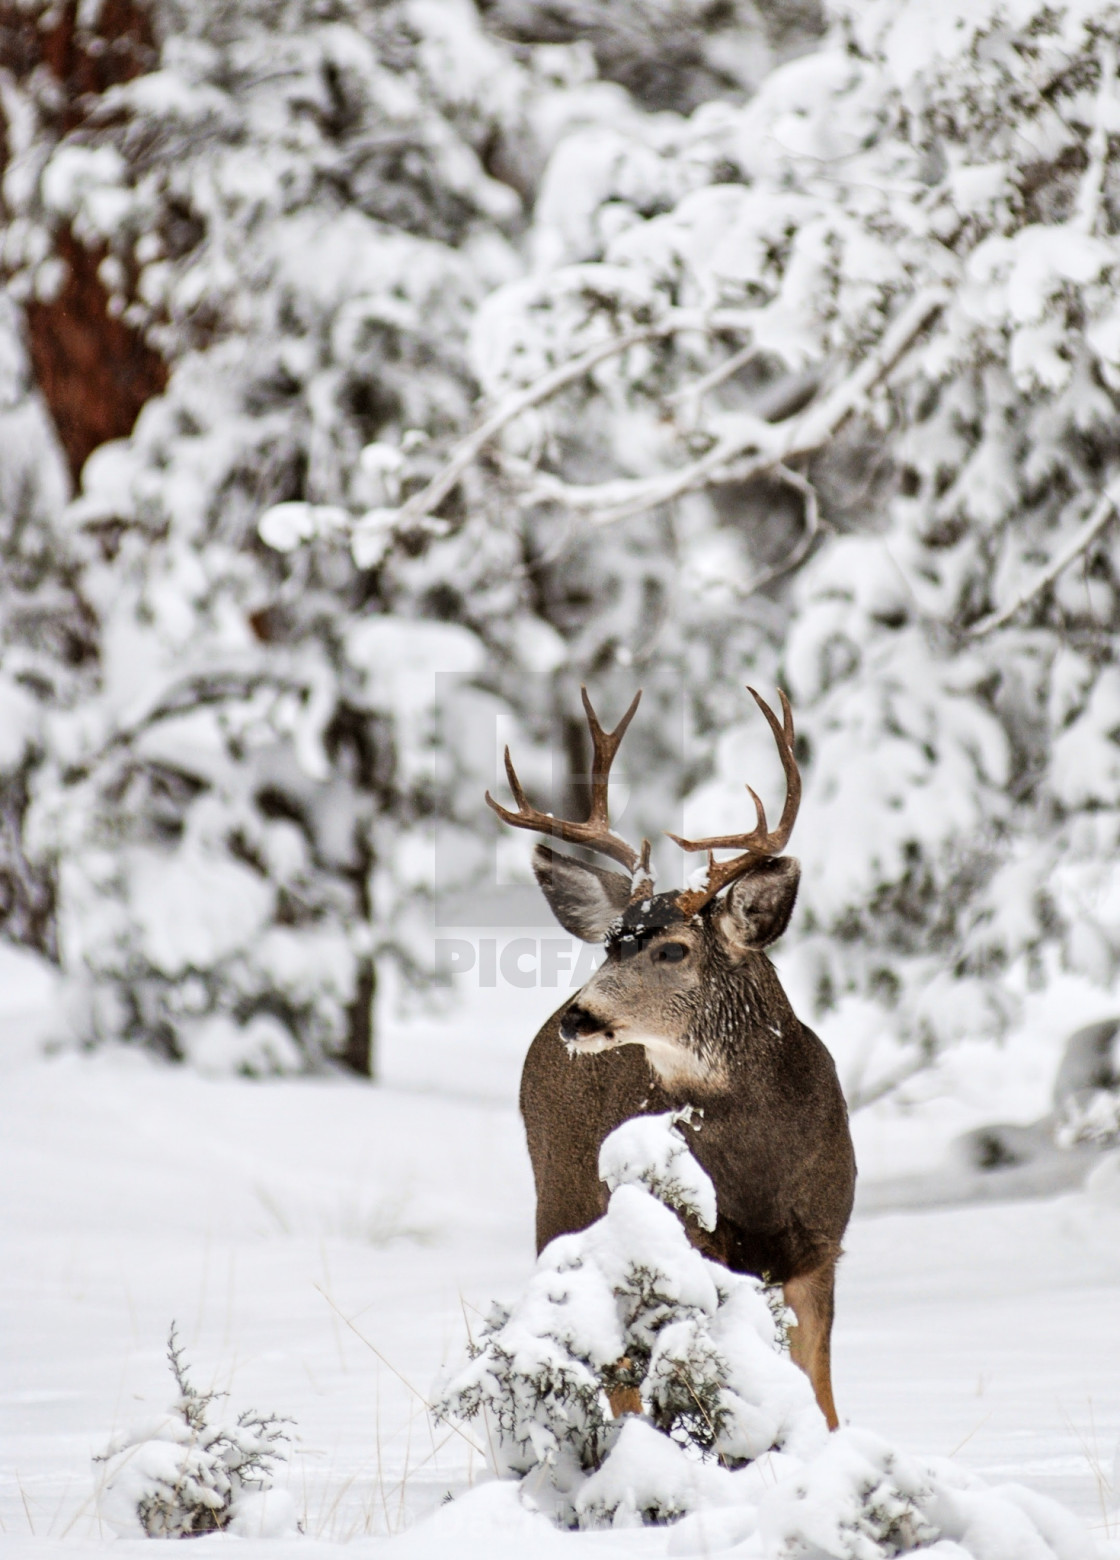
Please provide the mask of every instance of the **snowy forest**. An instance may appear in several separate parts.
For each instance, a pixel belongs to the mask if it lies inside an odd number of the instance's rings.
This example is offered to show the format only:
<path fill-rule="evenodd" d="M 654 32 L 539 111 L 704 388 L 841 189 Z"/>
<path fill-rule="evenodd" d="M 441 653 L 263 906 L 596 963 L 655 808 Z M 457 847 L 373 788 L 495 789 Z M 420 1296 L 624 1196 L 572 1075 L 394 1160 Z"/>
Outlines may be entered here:
<path fill-rule="evenodd" d="M 490 1029 L 523 1049 L 560 994 L 487 993 L 440 949 L 552 926 L 523 837 L 502 828 L 482 798 L 510 802 L 503 747 L 538 804 L 570 817 L 587 807 L 583 685 L 610 727 L 644 690 L 618 766 L 627 835 L 651 840 L 658 888 L 681 889 L 704 863 L 665 837 L 737 834 L 754 825 L 750 786 L 778 813 L 782 769 L 747 687 L 789 694 L 803 794 L 792 850 L 803 866 L 796 911 L 774 958 L 797 1011 L 829 1045 L 848 1101 L 863 1177 L 896 1187 L 866 1208 L 939 1207 L 930 1252 L 957 1248 L 944 1187 L 966 1201 L 979 1171 L 1021 1169 L 1017 1190 L 1081 1198 L 1046 1203 L 1070 1289 L 1054 1293 L 1048 1338 L 1091 1302 L 1115 1363 L 1120 1182 L 1120 964 L 1120 3 L 1087 0 L 2 0 L 0 30 L 0 926 L 12 988 L 43 990 L 9 1169 L 26 1185 L 40 1110 L 69 1144 L 66 1174 L 46 1169 L 12 1251 L 48 1275 L 47 1209 L 100 1117 L 198 1144 L 199 1199 L 227 1209 L 230 1143 L 256 1133 L 255 1217 L 311 1253 L 338 1241 L 348 1310 L 321 1261 L 342 1385 L 364 1292 L 354 1242 L 413 1261 L 418 1288 L 525 1289 L 529 1191 L 491 1196 L 486 1179 L 527 1181 L 504 1060 L 501 1127 L 476 1166 Z M 712 1190 L 702 1170 L 683 1211 L 654 1163 L 685 1151 L 669 1121 L 611 1186 L 610 1209 L 564 1258 L 631 1311 L 601 1353 L 545 1315 L 566 1267 L 542 1258 L 521 1301 L 474 1317 L 456 1299 L 430 1331 L 467 1326 L 470 1360 L 421 1397 L 444 1442 L 536 1487 L 537 1512 L 568 1528 L 672 1523 L 697 1546 L 640 1551 L 873 1560 L 926 1548 L 948 1560 L 1075 1560 L 1090 1542 L 1046 1496 L 989 1494 L 892 1451 L 876 1397 L 827 1445 L 805 1382 L 781 1355 L 787 1320 L 765 1284 L 708 1270 L 679 1231 Z M 290 1440 L 284 1416 L 250 1415 L 205 1441 L 212 1392 L 193 1388 L 173 1331 L 174 1429 L 99 1436 L 128 1534 L 216 1530 Z M 182 1237 L 141 1305 L 150 1397 L 168 1400 L 162 1350 L 178 1282 L 191 1359 L 220 1351 Z M 491 1500 L 461 1531 L 445 1512 L 415 1554 L 474 1555 L 563 1546 Z M 420 1188 L 332 1204 L 307 1140 L 359 1153 L 365 1110 L 381 1124 L 376 1175 Z M 1113 1383 L 1091 1454 L 1100 1555 L 1120 1540 L 1120 1399 Z M 328 1497 L 300 1529 L 329 1539 L 396 1530 L 412 1510 L 407 1451 L 398 1495 L 343 1530 Z M 443 1048 L 400 1096 L 357 1086 L 386 1078 L 385 1045 L 436 1026 Z M 653 1407 L 611 1427 L 596 1371 L 641 1356 Z M 149 1490 L 174 1446 L 190 1444 L 200 1522 Z M 961 1252 L 1026 1247 L 1034 1214 L 1017 1203 L 998 1230 L 969 1225 Z M 179 1194 L 157 1177 L 134 1217 L 150 1229 Z M 417 1487 L 420 1516 L 455 1482 L 436 1462 Z M 763 1501 L 767 1447 L 800 1491 Z M 476 1104 L 461 1118 L 427 1089 L 438 1072 Z M 664 1314 L 631 1280 L 664 1261 Z M 432 1229 L 455 1226 L 454 1259 L 426 1246 Z M 608 1232 L 635 1243 L 624 1283 Z M 677 1401 L 686 1366 L 709 1394 Z M 251 1379 L 271 1411 L 274 1374 Z M 103 1317 L 96 1347 L 121 1358 Z"/>
<path fill-rule="evenodd" d="M 786 687 L 796 712 L 806 793 L 797 849 L 809 863 L 788 955 L 815 1016 L 847 1010 L 865 1097 L 891 1087 L 957 1041 L 1012 1033 L 1027 997 L 1067 970 L 1110 989 L 1120 955 L 1120 690 L 1114 481 L 1120 330 L 1115 294 L 1120 118 L 1112 11 L 1099 5 L 939 8 L 883 1 L 830 14 L 781 5 L 364 5 L 126 4 L 13 5 L 4 18 L 3 929 L 63 971 L 68 1035 L 84 1045 L 114 1038 L 229 1070 L 376 1069 L 370 1003 L 380 969 L 431 979 L 433 883 L 462 898 L 493 886 L 496 829 L 478 804 L 497 769 L 497 729 L 549 780 L 554 753 L 583 773 L 578 683 L 620 708 L 646 690 L 629 752 L 637 830 L 656 840 L 682 815 L 701 832 L 739 827 L 758 744 L 743 683 Z M 662 870 L 681 880 L 679 855 L 659 846 Z"/>

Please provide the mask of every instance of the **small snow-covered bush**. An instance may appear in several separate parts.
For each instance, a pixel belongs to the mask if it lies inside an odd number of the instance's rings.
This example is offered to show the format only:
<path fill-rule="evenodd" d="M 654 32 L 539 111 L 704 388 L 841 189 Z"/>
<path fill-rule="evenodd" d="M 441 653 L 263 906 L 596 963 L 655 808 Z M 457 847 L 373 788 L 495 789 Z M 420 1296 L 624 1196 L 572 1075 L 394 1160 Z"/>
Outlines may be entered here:
<path fill-rule="evenodd" d="M 168 1360 L 179 1392 L 165 1416 L 121 1432 L 95 1461 L 107 1465 L 98 1492 L 99 1515 L 122 1537 L 182 1538 L 223 1530 L 268 1536 L 293 1526 L 291 1505 L 286 1496 L 272 1490 L 275 1463 L 287 1457 L 286 1445 L 292 1438 L 288 1419 L 247 1409 L 232 1420 L 211 1421 L 212 1406 L 225 1394 L 201 1392 L 190 1382 L 174 1323 L 168 1339 Z"/>
<path fill-rule="evenodd" d="M 686 1112 L 635 1119 L 610 1134 L 601 1151 L 600 1172 L 612 1192 L 606 1215 L 587 1230 L 555 1240 L 543 1252 L 523 1297 L 511 1308 L 493 1308 L 468 1365 L 449 1385 L 440 1404 L 443 1414 L 463 1419 L 484 1418 L 498 1472 L 532 1475 L 536 1498 L 569 1525 L 596 1526 L 625 1512 L 646 1522 L 669 1520 L 694 1507 L 702 1489 L 720 1484 L 722 1475 L 772 1449 L 811 1449 L 825 1432 L 807 1378 L 782 1355 L 783 1334 L 759 1280 L 739 1275 L 704 1257 L 690 1241 L 680 1213 L 706 1230 L 715 1226 L 716 1200 L 711 1181 L 691 1153 L 678 1125 Z M 628 1390 L 626 1401 L 641 1404 L 641 1414 L 612 1418 L 609 1396 Z"/>
<path fill-rule="evenodd" d="M 992 1488 L 949 1461 L 910 1458 L 870 1431 L 846 1427 L 829 1436 L 807 1379 L 786 1355 L 783 1309 L 757 1279 L 732 1273 L 700 1254 L 685 1228 L 712 1229 L 717 1218 L 714 1188 L 681 1132 L 690 1111 L 627 1121 L 604 1141 L 598 1167 L 611 1193 L 607 1214 L 586 1230 L 556 1239 L 542 1252 L 523 1295 L 511 1307 L 494 1306 L 465 1366 L 444 1389 L 438 1407 L 444 1417 L 480 1422 L 498 1475 L 519 1476 L 516 1498 L 570 1528 L 622 1527 L 694 1520 L 704 1526 L 683 1535 L 679 1553 L 707 1552 L 714 1529 L 760 1560 L 888 1560 L 926 1550 L 963 1560 L 1088 1560 L 1094 1547 L 1073 1516 L 1048 1499 L 1016 1486 Z M 481 1490 L 462 1499 L 465 1508 L 490 1500 Z M 612 1418 L 611 1396 L 617 1408 L 641 1408 Z"/>

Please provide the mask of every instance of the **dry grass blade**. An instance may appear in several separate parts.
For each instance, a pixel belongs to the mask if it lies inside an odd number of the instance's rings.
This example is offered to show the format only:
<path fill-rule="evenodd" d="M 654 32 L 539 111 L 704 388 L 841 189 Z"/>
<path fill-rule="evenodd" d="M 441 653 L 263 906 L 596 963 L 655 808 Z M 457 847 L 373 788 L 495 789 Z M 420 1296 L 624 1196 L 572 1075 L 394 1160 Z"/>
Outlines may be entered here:
<path fill-rule="evenodd" d="M 429 1413 L 434 1413 L 434 1407 L 430 1402 L 355 1325 L 351 1319 L 344 1313 L 331 1296 L 316 1282 L 313 1287 L 319 1292 L 335 1314 L 375 1356 L 382 1363 L 386 1366 L 418 1400 Z M 481 1448 L 457 1426 L 449 1425 L 449 1429 L 458 1435 L 480 1455 L 484 1455 Z"/>

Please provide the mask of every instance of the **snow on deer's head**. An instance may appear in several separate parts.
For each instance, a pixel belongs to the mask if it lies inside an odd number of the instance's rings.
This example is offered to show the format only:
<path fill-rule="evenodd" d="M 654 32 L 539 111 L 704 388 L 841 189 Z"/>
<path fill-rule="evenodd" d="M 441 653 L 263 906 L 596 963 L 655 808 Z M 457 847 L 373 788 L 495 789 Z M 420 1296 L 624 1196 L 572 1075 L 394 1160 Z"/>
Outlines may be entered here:
<path fill-rule="evenodd" d="M 667 1086 L 718 1086 L 725 1078 L 729 1060 L 759 998 L 759 955 L 786 930 L 796 898 L 800 869 L 797 860 L 781 856 L 797 817 L 801 782 L 793 752 L 794 728 L 788 699 L 781 693 L 782 721 L 753 689 L 749 690 L 771 726 L 786 775 L 787 794 L 779 825 L 770 832 L 760 798 L 751 790 L 757 814 L 756 827 L 748 833 L 693 841 L 670 835 L 684 850 L 709 852 L 704 885 L 684 891 L 654 893 L 647 840 L 639 851 L 610 831 L 608 811 L 609 770 L 641 696 L 639 691 L 615 731 L 603 731 L 584 688 L 581 693 L 593 742 L 590 815 L 584 823 L 558 819 L 529 805 L 506 750 L 506 770 L 518 811 L 506 810 L 487 793 L 487 802 L 506 822 L 605 854 L 628 870 L 624 873 L 592 865 L 538 844 L 532 861 L 537 880 L 561 926 L 583 941 L 606 943 L 607 959 L 561 1016 L 560 1035 L 573 1055 L 595 1053 L 634 1043 L 643 1046 L 652 1067 Z M 771 1007 L 776 981 L 765 960 L 760 960 L 772 978 L 761 982 Z M 729 848 L 740 852 L 730 860 L 716 861 L 714 851 Z"/>

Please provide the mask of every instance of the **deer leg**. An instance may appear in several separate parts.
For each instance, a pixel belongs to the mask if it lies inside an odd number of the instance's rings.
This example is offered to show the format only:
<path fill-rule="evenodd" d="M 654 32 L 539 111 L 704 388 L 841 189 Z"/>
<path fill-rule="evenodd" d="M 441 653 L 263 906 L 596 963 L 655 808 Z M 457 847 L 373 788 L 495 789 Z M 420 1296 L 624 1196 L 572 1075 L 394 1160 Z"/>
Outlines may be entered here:
<path fill-rule="evenodd" d="M 640 1414 L 644 1411 L 639 1390 L 633 1387 L 617 1387 L 606 1391 L 613 1418 L 618 1418 L 626 1414 Z"/>
<path fill-rule="evenodd" d="M 832 1392 L 830 1368 L 830 1342 L 834 1311 L 835 1257 L 814 1270 L 787 1281 L 783 1286 L 785 1301 L 795 1313 L 796 1325 L 790 1329 L 790 1358 L 809 1376 L 818 1404 L 831 1431 L 837 1429 L 839 1424 Z"/>
<path fill-rule="evenodd" d="M 631 1384 L 617 1383 L 606 1387 L 606 1393 L 613 1417 L 617 1419 L 626 1414 L 642 1414 L 643 1408 L 639 1387 Z M 628 1356 L 624 1356 L 616 1363 L 615 1370 L 629 1373 L 632 1368 L 631 1361 Z"/>

